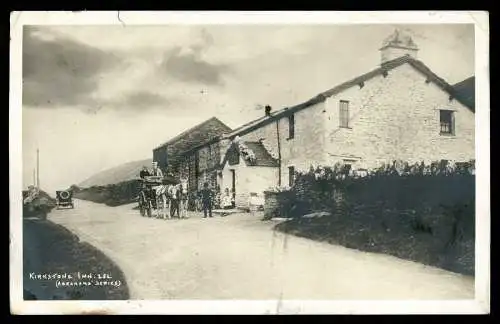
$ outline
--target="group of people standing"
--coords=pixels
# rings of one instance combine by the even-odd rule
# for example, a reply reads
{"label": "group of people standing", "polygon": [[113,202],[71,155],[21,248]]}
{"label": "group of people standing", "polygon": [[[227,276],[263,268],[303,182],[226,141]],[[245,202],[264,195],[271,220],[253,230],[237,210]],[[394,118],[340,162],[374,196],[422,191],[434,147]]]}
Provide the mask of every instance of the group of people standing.
{"label": "group of people standing", "polygon": [[215,193],[209,188],[208,183],[204,183],[204,187],[200,193],[200,197],[202,205],[202,209],[204,213],[205,218],[208,212],[209,216],[214,206],[224,209],[231,209],[235,207],[234,199],[230,192],[228,188],[226,188],[222,196],[218,187]]}
{"label": "group of people standing", "polygon": [[150,170],[146,167],[148,166],[143,166],[143,168],[140,172],[140,177],[141,179],[145,179],[145,177],[152,176],[154,176],[163,177],[163,173],[159,167],[158,169],[158,163],[155,161],[153,161],[152,164],[152,169]]}
{"label": "group of people standing", "polygon": [[[214,205],[223,209],[230,209],[235,207],[234,199],[227,187],[221,196],[219,188],[215,191],[210,188],[208,183],[205,182],[202,189],[198,193],[196,199],[199,199],[201,203],[201,208],[203,211],[203,218],[213,217],[212,212],[214,208]],[[140,172],[140,178],[144,179],[151,176],[159,177],[163,178],[163,174],[161,170],[158,166],[157,162],[153,161],[151,171],[145,165]],[[173,200],[174,204],[171,204],[170,211],[172,217],[176,212],[179,213],[179,207],[175,204],[175,200]],[[151,195],[158,189],[160,185],[152,187]]]}

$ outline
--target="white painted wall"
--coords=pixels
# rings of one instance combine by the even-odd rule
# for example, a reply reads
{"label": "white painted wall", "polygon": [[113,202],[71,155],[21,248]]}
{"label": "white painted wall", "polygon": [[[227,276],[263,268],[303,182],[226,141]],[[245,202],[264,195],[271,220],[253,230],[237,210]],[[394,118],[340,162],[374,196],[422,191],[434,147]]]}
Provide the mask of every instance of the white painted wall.
{"label": "white painted wall", "polygon": [[[288,139],[289,131],[289,124],[287,116],[279,120],[279,131],[281,150],[282,163],[281,168],[281,182],[283,186],[289,184],[288,173],[288,166],[294,166],[297,171],[309,169],[311,165],[316,166],[323,163],[326,159],[324,147],[325,139],[325,120],[324,115],[326,111],[324,101],[295,113],[295,135],[293,139]],[[272,155],[277,156],[278,146],[276,122],[274,122],[249,133],[241,136],[242,140],[247,141],[257,141],[260,139],[264,139],[266,146]],[[277,177],[274,186],[278,185]]]}
{"label": "white painted wall", "polygon": [[[446,159],[453,161],[466,161],[475,157],[474,138],[475,114],[456,100],[449,101],[449,94],[433,83],[425,83],[426,77],[410,65],[405,64],[388,72],[388,77],[378,76],[365,83],[364,87],[355,86],[327,100],[326,122],[329,126],[325,148],[329,157],[329,164],[333,164],[351,156],[360,158],[357,167],[371,167],[396,159],[412,162],[424,161],[428,163],[435,160]],[[449,109],[455,111],[455,136],[440,135],[439,109]],[[351,128],[339,128],[339,100],[350,100]]]}
{"label": "white painted wall", "polygon": [[255,166],[248,166],[240,159],[240,163],[236,165],[232,165],[226,164],[223,169],[222,174],[221,192],[224,192],[226,187],[231,191],[232,183],[232,174],[230,170],[235,170],[236,178],[235,184],[236,188],[236,192],[235,203],[237,207],[248,207],[250,193],[255,192],[261,195],[270,187],[275,186],[278,176],[278,168]]}

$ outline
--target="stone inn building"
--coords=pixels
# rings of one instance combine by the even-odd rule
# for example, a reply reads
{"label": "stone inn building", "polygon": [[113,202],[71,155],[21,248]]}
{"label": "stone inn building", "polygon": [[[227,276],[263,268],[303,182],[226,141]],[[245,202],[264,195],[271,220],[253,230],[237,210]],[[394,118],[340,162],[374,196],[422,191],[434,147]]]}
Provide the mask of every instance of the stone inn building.
{"label": "stone inn building", "polygon": [[418,48],[411,38],[397,31],[384,41],[381,51],[381,61],[378,67],[332,88],[303,103],[273,112],[267,106],[265,115],[240,127],[225,135],[221,142],[221,149],[226,152],[222,158],[219,177],[220,186],[231,189],[235,194],[236,206],[246,206],[250,195],[260,194],[269,187],[292,185],[295,172],[308,170],[312,166],[325,165],[332,166],[338,163],[350,165],[352,169],[369,169],[394,160],[401,160],[409,162],[428,162],[444,159],[457,162],[468,161],[475,158],[474,132],[475,124],[474,91],[474,76],[453,87],[433,72],[422,62],[417,59]]}
{"label": "stone inn building", "polygon": [[[171,156],[175,162],[175,170],[189,176],[190,190],[198,190],[205,181],[222,190],[228,188],[233,192],[237,206],[248,206],[249,196],[262,195],[265,190],[271,187],[293,185],[295,171],[306,171],[312,166],[332,166],[338,163],[348,165],[353,169],[370,169],[395,160],[411,162],[429,162],[443,159],[457,162],[468,161],[475,158],[474,134],[475,130],[474,80],[473,76],[455,85],[450,85],[417,59],[418,48],[411,38],[397,30],[386,39],[380,49],[381,61],[374,69],[319,94],[304,103],[274,111],[268,105],[263,116],[232,130],[217,119],[209,121],[210,136],[201,136],[207,124],[195,127],[194,132],[197,136],[188,136],[193,130],[187,131],[179,136],[191,138],[190,145],[175,144],[179,137],[156,149],[155,157],[168,164],[166,156]],[[169,145],[178,150],[169,152]]]}
{"label": "stone inn building", "polygon": [[217,169],[219,165],[221,153],[219,147],[220,136],[232,130],[217,118],[213,117],[185,131],[166,142],[160,145],[153,150],[153,160],[158,162],[159,166],[165,174],[171,174],[178,178],[188,178],[190,191],[198,190],[205,181],[210,182],[214,186],[216,183]]}

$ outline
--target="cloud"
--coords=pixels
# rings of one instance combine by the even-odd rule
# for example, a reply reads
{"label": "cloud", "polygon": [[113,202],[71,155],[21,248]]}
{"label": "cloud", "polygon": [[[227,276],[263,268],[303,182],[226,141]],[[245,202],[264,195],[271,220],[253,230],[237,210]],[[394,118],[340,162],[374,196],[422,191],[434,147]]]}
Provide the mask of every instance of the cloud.
{"label": "cloud", "polygon": [[115,108],[121,109],[138,110],[142,110],[158,108],[172,108],[172,104],[179,99],[171,97],[167,98],[159,94],[144,90],[139,90],[137,91],[133,91],[126,94],[119,99],[106,102],[104,105]]}
{"label": "cloud", "polygon": [[166,99],[159,95],[154,93],[152,93],[145,91],[136,91],[138,92],[131,93],[127,96],[125,102],[130,106],[141,106],[139,107],[148,106],[152,106],[164,104],[166,101]]}
{"label": "cloud", "polygon": [[214,40],[211,34],[202,28],[200,35],[200,39],[187,47],[177,46],[166,52],[161,63],[161,71],[167,75],[181,81],[191,83],[196,83],[208,85],[223,85],[223,75],[231,70],[228,64],[217,64],[211,63],[203,59],[205,52],[214,44]]}
{"label": "cloud", "polygon": [[105,52],[82,43],[63,37],[49,33],[48,29],[29,26],[24,28],[23,43],[23,105],[30,107],[64,107],[86,104],[93,105],[94,101],[91,96],[98,86],[98,79],[99,73],[118,67],[122,59],[111,53]]}

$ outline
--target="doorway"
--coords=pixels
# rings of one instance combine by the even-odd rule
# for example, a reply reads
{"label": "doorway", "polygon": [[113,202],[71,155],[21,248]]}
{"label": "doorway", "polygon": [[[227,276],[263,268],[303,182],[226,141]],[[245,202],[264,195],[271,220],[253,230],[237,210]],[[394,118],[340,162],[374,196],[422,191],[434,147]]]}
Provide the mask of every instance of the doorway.
{"label": "doorway", "polygon": [[231,184],[232,202],[232,208],[235,208],[235,201],[236,193],[235,189],[236,185],[236,177],[235,170],[233,169],[229,171],[231,171]]}

